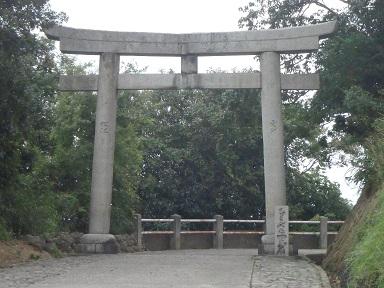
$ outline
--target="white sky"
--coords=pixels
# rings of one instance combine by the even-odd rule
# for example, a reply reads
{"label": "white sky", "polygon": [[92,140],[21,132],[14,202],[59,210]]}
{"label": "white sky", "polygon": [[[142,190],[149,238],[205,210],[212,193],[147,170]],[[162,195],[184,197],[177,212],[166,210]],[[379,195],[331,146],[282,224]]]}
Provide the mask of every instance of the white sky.
{"label": "white sky", "polygon": [[[141,0],[112,0],[106,1],[84,0],[50,0],[53,10],[65,12],[69,17],[69,21],[64,25],[79,28],[85,28],[103,30],[146,32],[173,33],[214,32],[223,32],[239,30],[237,22],[241,15],[238,8],[247,4],[249,0]],[[199,57],[199,72],[205,72],[211,68],[220,68],[229,72],[234,68],[257,68],[259,64],[250,56],[225,56],[223,57]],[[180,73],[180,58],[176,57],[122,57],[122,62],[137,62],[140,67],[148,67],[146,73],[157,73],[162,69],[167,72],[171,68],[175,73]],[[80,56],[84,59],[90,59],[97,62],[97,57]]]}
{"label": "white sky", "polygon": [[[238,20],[242,15],[238,8],[248,4],[249,0],[129,0],[111,0],[107,1],[95,0],[50,0],[51,5],[54,10],[66,13],[70,20],[64,26],[79,28],[118,31],[177,33],[210,32],[238,31]],[[211,68],[229,71],[233,69],[239,70],[251,67],[255,70],[258,66],[257,61],[251,56],[225,56],[223,57],[199,57],[199,72],[205,72]],[[161,70],[167,71],[171,69],[176,72],[180,72],[180,58],[176,57],[123,57],[121,62],[136,62],[140,68],[148,67],[146,73],[157,73]],[[344,176],[350,176],[350,167],[343,168],[335,167],[326,173],[331,180],[339,183],[344,197],[355,203],[358,197],[357,188],[352,185],[348,185]],[[93,61],[97,64],[98,58],[95,56],[81,56],[80,61]],[[336,0],[328,0],[329,3],[335,4]]]}

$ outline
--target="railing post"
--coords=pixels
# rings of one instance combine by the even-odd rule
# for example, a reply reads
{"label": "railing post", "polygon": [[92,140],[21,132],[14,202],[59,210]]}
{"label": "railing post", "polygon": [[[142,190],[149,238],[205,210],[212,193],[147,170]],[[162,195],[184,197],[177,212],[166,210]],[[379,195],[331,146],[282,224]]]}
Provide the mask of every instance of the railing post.
{"label": "railing post", "polygon": [[136,228],[137,245],[141,250],[142,246],[142,223],[141,218],[142,220],[141,214],[135,214],[134,217],[135,215],[136,224],[135,222]]}
{"label": "railing post", "polygon": [[323,216],[321,216],[320,219],[320,236],[319,243],[320,249],[327,249],[328,231],[328,218]]}
{"label": "railing post", "polygon": [[173,225],[173,232],[174,230],[172,245],[171,245],[172,247],[171,248],[175,250],[180,250],[181,246],[181,216],[177,214],[175,214],[170,217],[174,220]]}
{"label": "railing post", "polygon": [[265,235],[266,233],[266,219],[265,214],[262,219],[263,220],[264,220],[263,224],[262,225],[262,229]]}
{"label": "railing post", "polygon": [[216,220],[214,223],[214,229],[216,232],[214,239],[214,248],[219,249],[223,249],[223,216],[221,215],[215,215],[214,218]]}

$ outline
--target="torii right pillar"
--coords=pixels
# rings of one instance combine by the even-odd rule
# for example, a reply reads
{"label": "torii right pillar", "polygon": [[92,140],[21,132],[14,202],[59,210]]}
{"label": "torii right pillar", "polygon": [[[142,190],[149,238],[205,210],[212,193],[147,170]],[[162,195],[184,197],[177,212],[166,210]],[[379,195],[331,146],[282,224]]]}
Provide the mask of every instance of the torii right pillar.
{"label": "torii right pillar", "polygon": [[262,238],[263,248],[263,252],[269,254],[273,254],[274,250],[275,218],[274,220],[275,207],[280,206],[287,205],[285,165],[284,156],[284,136],[282,112],[281,85],[280,62],[280,54],[276,52],[265,52],[261,54],[261,96],[262,118],[264,161],[265,193],[266,227],[265,235]]}

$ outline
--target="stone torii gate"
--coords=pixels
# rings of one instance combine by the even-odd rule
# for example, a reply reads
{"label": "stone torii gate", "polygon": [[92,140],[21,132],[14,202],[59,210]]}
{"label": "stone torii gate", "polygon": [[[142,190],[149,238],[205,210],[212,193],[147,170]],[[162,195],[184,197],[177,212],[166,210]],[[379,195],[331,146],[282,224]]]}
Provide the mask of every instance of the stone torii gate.
{"label": "stone torii gate", "polygon": [[[49,29],[45,32],[48,38],[60,41],[60,49],[63,53],[100,55],[99,75],[75,76],[61,76],[59,88],[63,91],[98,91],[92,175],[89,233],[82,237],[83,251],[97,253],[113,252],[114,235],[109,234],[110,222],[116,122],[117,90],[172,89],[222,89],[261,88],[262,117],[264,160],[266,215],[266,234],[263,241],[268,251],[273,252],[274,218],[274,210],[276,206],[286,205],[286,193],[281,90],[319,90],[319,74],[280,74],[280,54],[304,53],[317,50],[319,46],[319,39],[325,38],[336,30],[336,21],[319,24],[285,29],[217,33],[174,34],[102,31],[78,29],[57,26]],[[181,57],[181,74],[119,74],[119,55],[150,56],[168,56]],[[202,74],[198,73],[198,56],[247,55],[257,55],[261,56],[261,73],[222,73]]]}

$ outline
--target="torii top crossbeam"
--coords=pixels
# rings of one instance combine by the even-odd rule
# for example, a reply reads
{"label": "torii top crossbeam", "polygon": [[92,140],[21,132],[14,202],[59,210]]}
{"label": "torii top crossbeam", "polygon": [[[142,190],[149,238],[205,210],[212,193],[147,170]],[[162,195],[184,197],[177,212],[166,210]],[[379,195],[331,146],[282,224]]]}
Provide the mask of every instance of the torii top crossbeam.
{"label": "torii top crossbeam", "polygon": [[172,34],[158,33],[126,32],[119,32],[77,29],[57,26],[47,30],[46,34],[48,38],[60,41],[60,48],[63,53],[82,54],[97,54],[109,52],[124,55],[151,56],[173,56],[196,55],[205,56],[257,54],[263,52],[296,53],[317,50],[319,47],[319,39],[323,38],[332,33],[336,30],[336,21],[319,24],[299,27],[268,30],[213,33]]}

